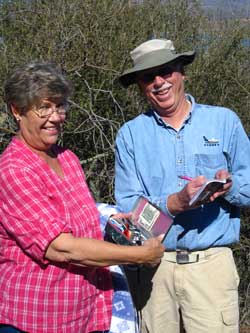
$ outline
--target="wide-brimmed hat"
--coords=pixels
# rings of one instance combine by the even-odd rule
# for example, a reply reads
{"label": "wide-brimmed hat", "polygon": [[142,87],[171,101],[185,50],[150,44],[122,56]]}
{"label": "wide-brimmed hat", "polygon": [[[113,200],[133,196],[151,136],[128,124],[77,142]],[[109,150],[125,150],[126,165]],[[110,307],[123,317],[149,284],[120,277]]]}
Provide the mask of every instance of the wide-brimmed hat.
{"label": "wide-brimmed hat", "polygon": [[184,65],[190,64],[194,60],[195,56],[195,51],[191,51],[182,53],[176,53],[172,40],[160,39],[153,39],[143,43],[130,52],[130,54],[134,64],[133,68],[125,70],[119,78],[119,80],[124,87],[127,87],[132,84],[136,83],[136,73],[142,71],[163,65],[178,59]]}

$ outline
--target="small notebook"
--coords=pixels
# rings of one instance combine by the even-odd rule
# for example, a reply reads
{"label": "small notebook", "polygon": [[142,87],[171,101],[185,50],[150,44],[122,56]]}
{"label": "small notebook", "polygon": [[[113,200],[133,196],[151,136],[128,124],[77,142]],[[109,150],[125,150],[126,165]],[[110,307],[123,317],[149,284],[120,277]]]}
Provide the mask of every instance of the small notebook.
{"label": "small notebook", "polygon": [[192,206],[202,204],[206,202],[210,197],[213,194],[219,190],[222,189],[223,185],[232,180],[229,178],[226,179],[221,180],[215,179],[209,180],[201,186],[201,187],[198,191],[191,199],[189,203],[189,206]]}

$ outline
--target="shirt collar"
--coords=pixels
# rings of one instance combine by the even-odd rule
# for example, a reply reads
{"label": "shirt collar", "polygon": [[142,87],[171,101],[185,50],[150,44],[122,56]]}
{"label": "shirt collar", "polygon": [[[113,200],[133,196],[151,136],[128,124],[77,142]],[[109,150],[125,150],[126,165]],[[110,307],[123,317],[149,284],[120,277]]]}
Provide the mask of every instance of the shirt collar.
{"label": "shirt collar", "polygon": [[[194,111],[195,105],[196,104],[195,100],[193,96],[189,94],[185,94],[186,98],[191,104],[191,108],[189,113],[183,123],[184,124],[189,123],[190,125],[191,121],[192,115]],[[167,122],[163,121],[163,120],[159,115],[153,108],[152,111],[156,120],[160,125],[169,126],[171,127]]]}

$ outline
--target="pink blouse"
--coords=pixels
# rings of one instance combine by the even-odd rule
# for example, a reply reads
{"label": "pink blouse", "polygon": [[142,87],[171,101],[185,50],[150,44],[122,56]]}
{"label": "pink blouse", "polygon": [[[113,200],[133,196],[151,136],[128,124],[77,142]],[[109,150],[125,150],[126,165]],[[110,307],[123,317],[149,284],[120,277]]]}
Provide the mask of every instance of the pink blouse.
{"label": "pink blouse", "polygon": [[108,330],[111,318],[112,298],[112,290],[110,272],[106,269],[82,268],[68,264],[48,262],[44,257],[47,248],[52,240],[56,238],[61,232],[69,232],[78,237],[102,239],[100,227],[99,215],[87,185],[79,160],[71,151],[55,146],[54,151],[56,152],[64,174],[64,179],[60,178],[49,166],[18,139],[15,137],[0,157],[0,307],[0,322],[12,325],[22,330],[30,332],[64,333],[88,332],[100,330]]}

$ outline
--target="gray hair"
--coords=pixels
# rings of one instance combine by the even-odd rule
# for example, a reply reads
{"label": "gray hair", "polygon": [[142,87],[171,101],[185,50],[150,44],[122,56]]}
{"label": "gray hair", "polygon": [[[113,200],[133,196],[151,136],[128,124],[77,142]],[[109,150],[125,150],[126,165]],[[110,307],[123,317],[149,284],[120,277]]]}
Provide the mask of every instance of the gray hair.
{"label": "gray hair", "polygon": [[71,93],[71,85],[58,67],[54,63],[48,62],[31,62],[29,63],[17,68],[6,81],[4,87],[4,99],[9,109],[12,104],[18,109],[20,113],[24,113],[28,111],[31,106],[36,105],[44,98],[52,100],[61,99],[66,100]]}

